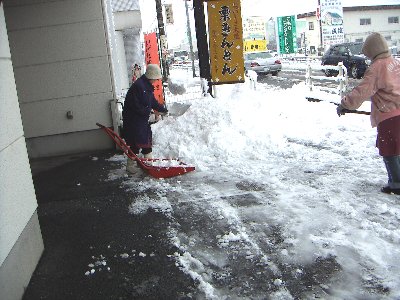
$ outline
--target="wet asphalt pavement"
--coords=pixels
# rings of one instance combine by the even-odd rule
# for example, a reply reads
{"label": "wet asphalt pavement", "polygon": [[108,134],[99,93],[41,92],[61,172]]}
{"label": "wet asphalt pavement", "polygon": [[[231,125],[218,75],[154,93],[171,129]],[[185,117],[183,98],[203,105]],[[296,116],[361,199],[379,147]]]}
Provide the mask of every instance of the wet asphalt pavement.
{"label": "wet asphalt pavement", "polygon": [[97,153],[72,157],[59,157],[34,161],[31,164],[38,203],[38,214],[44,242],[45,250],[24,295],[24,300],[47,299],[56,300],[87,299],[189,299],[191,292],[196,289],[196,285],[191,278],[180,271],[171,255],[178,250],[167,241],[166,230],[169,221],[163,214],[149,210],[144,216],[134,216],[127,211],[133,195],[120,187],[121,180],[106,181],[109,169],[116,167],[114,163],[106,160],[115,153]]}
{"label": "wet asphalt pavement", "polygon": [[[143,214],[133,214],[129,212],[130,205],[142,196],[157,198],[157,190],[136,191],[125,187],[123,182],[134,181],[139,185],[140,179],[125,176],[109,178],[111,172],[123,172],[123,161],[110,159],[121,154],[112,151],[75,156],[49,158],[31,162],[38,203],[38,212],[45,248],[43,255],[26,290],[23,300],[47,299],[51,300],[90,299],[242,299],[271,299],[270,295],[279,292],[280,282],[276,282],[275,268],[279,269],[280,277],[294,299],[302,299],[306,294],[318,297],[325,294],[324,286],[340,269],[340,265],[332,258],[319,259],[307,266],[302,266],[280,263],[278,258],[280,246],[285,242],[279,227],[265,225],[264,232],[259,232],[259,244],[272,261],[264,261],[263,255],[255,253],[252,245],[244,241],[235,246],[226,247],[220,233],[229,231],[231,225],[210,212],[204,213],[204,208],[212,209],[218,199],[210,199],[195,201],[180,201],[178,193],[170,192],[172,201],[176,201],[173,216],[160,210],[148,208]],[[219,199],[243,210],[258,205],[260,200],[253,196],[252,192],[265,192],[268,187],[245,181],[237,182],[215,182],[210,178],[206,182],[227,189],[230,183],[239,193]],[[204,270],[193,259],[189,261],[189,266],[183,266],[179,259],[186,255],[171,238],[171,228],[176,228],[182,244],[197,244],[196,253],[209,253],[209,257],[203,257],[208,270]],[[196,271],[209,279],[224,297],[207,295],[207,284],[203,281],[194,279]],[[252,218],[249,214],[245,225],[252,229]],[[179,184],[193,185],[190,179]],[[170,180],[171,186],[178,180]],[[198,195],[199,199],[205,195]]]}

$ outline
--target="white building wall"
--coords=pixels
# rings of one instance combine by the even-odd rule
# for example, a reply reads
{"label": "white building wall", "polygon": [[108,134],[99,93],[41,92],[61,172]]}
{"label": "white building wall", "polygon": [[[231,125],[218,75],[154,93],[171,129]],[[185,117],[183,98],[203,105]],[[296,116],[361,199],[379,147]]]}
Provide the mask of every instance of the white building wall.
{"label": "white building wall", "polygon": [[[374,10],[352,11],[346,11],[344,18],[344,25],[346,29],[346,33],[349,34],[362,32],[367,33],[365,32],[380,31],[378,32],[387,31],[400,30],[400,24],[388,24],[388,16],[396,16],[400,18],[400,9],[395,10]],[[360,25],[360,19],[365,19],[370,17],[371,21],[371,25]]]}
{"label": "white building wall", "polygon": [[[320,32],[320,27],[319,22],[315,16],[313,17],[306,17],[307,24],[305,33],[306,39],[306,43],[308,52],[310,52],[310,48],[313,47],[318,55],[318,47],[319,47],[321,43]],[[310,24],[308,23],[313,23],[313,27],[314,26],[312,30],[310,30]]]}
{"label": "white building wall", "polygon": [[[111,140],[97,128],[96,122],[112,126],[110,103],[115,97],[115,93],[111,63],[111,52],[109,46],[105,8],[103,0],[3,0],[7,26],[22,117],[30,157],[49,156],[108,148],[112,147]],[[69,111],[73,118],[66,117]]]}
{"label": "white building wall", "polygon": [[12,300],[21,298],[43,250],[43,244],[36,212],[37,204],[27,152],[16,88],[3,8],[3,4],[0,3],[0,97],[2,100],[0,114],[1,125],[0,132],[0,299]]}
{"label": "white building wall", "polygon": [[131,82],[132,72],[132,68],[135,62],[136,63],[143,68],[144,62],[144,58],[142,54],[140,36],[142,27],[141,14],[139,10],[132,11],[124,11],[114,12],[114,25],[117,49],[117,55],[119,70],[119,79],[121,83],[122,92],[124,96],[129,88]]}
{"label": "white building wall", "polygon": [[[139,0],[111,0],[112,8],[114,19],[114,29],[116,33],[118,52],[118,58],[121,63],[120,74],[122,82],[122,93],[124,97],[131,83],[133,64],[137,64],[143,68],[145,63],[142,46],[142,41],[143,37],[142,32],[142,21]],[[146,5],[155,5],[155,2],[146,2]],[[125,65],[125,69],[121,68]]]}
{"label": "white building wall", "polygon": [[[387,41],[389,46],[397,46],[399,53],[400,51],[400,24],[388,24],[388,17],[394,17],[396,16],[400,18],[400,9],[376,9],[374,5],[368,10],[362,10],[352,11],[344,10],[344,22],[345,42],[354,42],[358,40],[364,41],[367,36],[372,32],[378,32],[391,40]],[[315,15],[313,16],[309,16],[302,18],[310,22],[314,22],[314,30],[308,30],[308,25],[305,33],[308,41],[307,47],[314,46],[319,47],[320,43],[320,35],[319,22]],[[364,19],[369,17],[371,20],[371,25],[360,25],[360,19]]]}
{"label": "white building wall", "polygon": [[119,67],[118,69],[118,73],[116,74],[116,78],[120,83],[121,90],[117,91],[117,95],[124,94],[125,97],[126,92],[129,88],[129,79],[128,74],[126,70],[128,69],[124,45],[124,39],[123,32],[121,31],[115,31],[116,45],[116,54],[118,62]]}
{"label": "white building wall", "polygon": [[[400,9],[392,9],[390,10],[374,10],[352,11],[346,11],[344,14],[344,21],[345,37],[346,41],[353,42],[358,39],[364,41],[367,36],[372,32],[377,32],[381,33],[384,37],[391,38],[388,41],[389,46],[394,45],[400,45],[400,24],[388,24],[388,18],[398,16],[396,17],[400,18]],[[360,25],[360,19],[368,19],[369,17],[371,20],[371,25]]]}

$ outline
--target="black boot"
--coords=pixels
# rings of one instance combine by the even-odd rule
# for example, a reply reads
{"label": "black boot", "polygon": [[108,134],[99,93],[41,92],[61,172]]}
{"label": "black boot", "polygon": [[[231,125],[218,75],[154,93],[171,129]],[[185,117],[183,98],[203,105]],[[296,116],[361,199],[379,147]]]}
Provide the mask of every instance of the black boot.
{"label": "black boot", "polygon": [[384,156],[383,159],[387,170],[388,178],[388,185],[381,188],[381,190],[383,193],[400,195],[400,188],[391,188],[390,185],[398,187],[400,183],[400,156]]}
{"label": "black boot", "polygon": [[393,194],[400,195],[400,189],[393,189],[388,186],[385,186],[381,188],[381,192],[388,194]]}

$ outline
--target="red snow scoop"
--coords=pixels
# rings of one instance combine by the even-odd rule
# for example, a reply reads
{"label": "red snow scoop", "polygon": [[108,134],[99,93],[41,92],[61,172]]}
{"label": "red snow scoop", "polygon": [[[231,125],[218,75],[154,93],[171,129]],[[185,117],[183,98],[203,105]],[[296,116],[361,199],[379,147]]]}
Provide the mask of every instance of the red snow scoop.
{"label": "red snow scoop", "polygon": [[195,170],[195,166],[189,166],[182,162],[178,159],[161,159],[157,158],[153,159],[143,158],[139,158],[130,148],[121,137],[112,130],[97,122],[96,125],[106,132],[109,136],[129,158],[136,161],[139,167],[140,167],[147,173],[153,177],[158,178],[168,178],[173,177],[187,173]]}

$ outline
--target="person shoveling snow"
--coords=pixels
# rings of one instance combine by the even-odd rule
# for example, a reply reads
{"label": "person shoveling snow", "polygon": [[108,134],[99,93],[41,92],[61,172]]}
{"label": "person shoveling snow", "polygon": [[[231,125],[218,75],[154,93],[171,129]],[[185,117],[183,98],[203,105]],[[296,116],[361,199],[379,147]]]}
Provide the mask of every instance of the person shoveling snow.
{"label": "person shoveling snow", "polygon": [[337,109],[339,117],[345,109],[358,109],[366,99],[371,99],[371,123],[372,127],[377,127],[377,139],[376,144],[382,157],[386,167],[388,176],[388,184],[380,189],[383,193],[391,193],[400,195],[400,82],[399,78],[400,72],[400,64],[390,53],[386,40],[380,33],[372,33],[367,38],[363,45],[362,52],[373,61],[367,70],[360,84],[344,97]]}
{"label": "person shoveling snow", "polygon": [[[122,114],[123,116],[123,136],[126,142],[130,147],[134,154],[138,155],[140,151],[145,158],[152,159],[152,131],[149,122],[150,113],[152,109],[158,111],[160,115],[165,115],[168,111],[165,106],[161,105],[156,99],[153,93],[154,89],[152,83],[162,77],[161,71],[159,66],[155,64],[149,64],[144,75],[143,75],[132,84],[126,95]],[[129,173],[136,173],[138,170],[134,161],[128,158],[126,168]]]}

